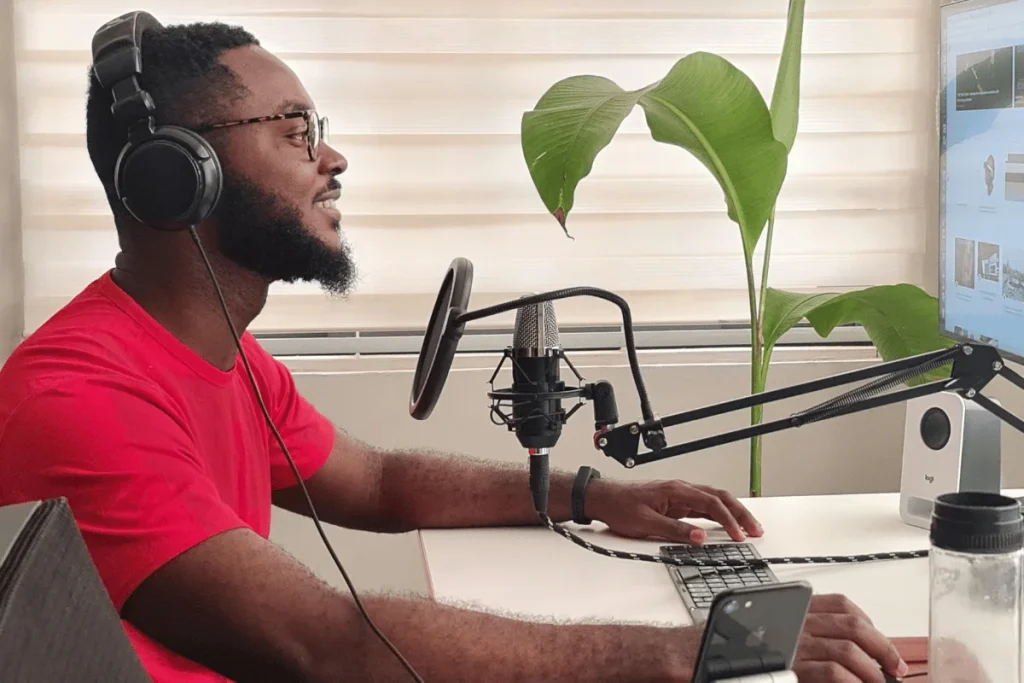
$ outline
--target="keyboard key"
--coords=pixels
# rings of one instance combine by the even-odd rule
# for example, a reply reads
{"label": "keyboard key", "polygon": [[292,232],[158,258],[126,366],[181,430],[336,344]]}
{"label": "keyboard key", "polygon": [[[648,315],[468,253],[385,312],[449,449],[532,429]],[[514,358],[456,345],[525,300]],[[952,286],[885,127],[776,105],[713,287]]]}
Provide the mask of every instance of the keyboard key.
{"label": "keyboard key", "polygon": [[[669,575],[679,591],[687,609],[695,623],[700,624],[706,621],[709,609],[717,595],[729,589],[768,584],[778,582],[768,566],[762,564],[752,567],[677,567],[668,565]],[[725,543],[700,546],[665,546],[662,552],[673,558],[707,560],[723,560],[747,562],[761,558],[755,547],[748,543]]]}

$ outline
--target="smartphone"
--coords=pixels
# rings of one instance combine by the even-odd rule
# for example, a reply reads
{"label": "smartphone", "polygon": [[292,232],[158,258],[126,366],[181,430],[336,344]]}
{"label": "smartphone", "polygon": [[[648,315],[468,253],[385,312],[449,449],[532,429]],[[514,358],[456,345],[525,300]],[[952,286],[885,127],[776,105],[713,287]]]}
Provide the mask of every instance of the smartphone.
{"label": "smartphone", "polygon": [[756,674],[786,671],[792,667],[812,597],[812,588],[805,580],[734,588],[718,594],[710,607],[693,678],[693,683],[706,683]]}

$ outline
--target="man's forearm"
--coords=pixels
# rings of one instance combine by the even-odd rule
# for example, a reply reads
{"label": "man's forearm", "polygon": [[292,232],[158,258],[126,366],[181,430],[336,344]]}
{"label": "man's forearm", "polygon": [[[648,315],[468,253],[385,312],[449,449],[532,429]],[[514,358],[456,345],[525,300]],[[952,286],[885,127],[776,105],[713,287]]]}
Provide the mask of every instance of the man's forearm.
{"label": "man's forearm", "polygon": [[[432,454],[421,452],[387,452],[382,455],[381,494],[384,516],[400,529],[530,525],[538,523],[529,486],[528,465],[479,461],[468,457]],[[555,522],[571,520],[571,493],[574,475],[552,469],[550,477],[549,514]]]}
{"label": "man's forearm", "polygon": [[[407,682],[413,680],[362,617],[352,596],[332,589],[286,553],[248,529],[241,528],[216,535],[173,558],[143,581],[124,605],[122,617],[169,650],[239,682]],[[429,683],[468,681],[475,683],[591,681],[686,681],[700,638],[700,629],[581,625],[545,625],[445,606],[429,600],[366,596],[363,604],[376,625]]]}
{"label": "man's forearm", "polygon": [[[530,623],[509,618],[445,606],[428,601],[387,598],[367,598],[364,603],[374,622],[426,681],[485,681],[495,683],[527,680],[536,683],[574,681],[689,682],[700,639],[698,628],[667,628],[607,625],[561,625]],[[308,652],[313,668],[311,681],[411,681],[411,676],[362,620],[349,598],[344,633],[323,632],[318,641],[325,650]]]}

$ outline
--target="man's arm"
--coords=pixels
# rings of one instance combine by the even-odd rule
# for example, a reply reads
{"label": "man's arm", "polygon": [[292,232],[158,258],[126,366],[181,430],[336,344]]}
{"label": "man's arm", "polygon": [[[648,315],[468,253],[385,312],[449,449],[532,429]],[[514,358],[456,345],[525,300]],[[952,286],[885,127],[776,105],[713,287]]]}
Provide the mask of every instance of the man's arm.
{"label": "man's arm", "polygon": [[[404,682],[413,679],[365,623],[351,597],[331,590],[289,556],[252,532],[238,529],[215,536],[165,564],[141,584],[128,599],[122,613],[135,626],[169,648],[238,682]],[[417,600],[374,596],[363,599],[371,618],[425,681],[463,681],[501,683],[526,680],[536,683],[572,681],[690,683],[701,638],[701,627],[667,628],[644,626],[533,623]],[[908,672],[893,644],[876,630],[860,609],[841,596],[815,596],[794,667],[800,679],[820,683],[884,683],[882,669],[898,677]]]}
{"label": "man's arm", "polygon": [[[468,457],[416,451],[384,451],[364,444],[338,431],[328,460],[306,483],[319,517],[335,525],[381,532],[398,532],[429,528],[530,525],[539,523],[530,493],[528,465],[479,461]],[[595,479],[586,490],[586,513],[621,535],[641,538],[658,537],[675,542],[702,542],[707,531],[681,520],[686,517],[702,517],[719,522],[735,541],[762,534],[760,525],[750,512],[729,492],[678,481],[650,482],[640,485]],[[550,476],[549,515],[556,523],[571,519],[571,492],[575,475],[554,470]],[[297,485],[274,493],[275,504],[306,516],[309,512],[306,501]]]}
{"label": "man's arm", "polygon": [[[238,529],[215,536],[165,564],[139,586],[125,604],[122,615],[143,632],[181,654],[238,681],[361,682],[413,680],[365,623],[351,597],[332,590],[287,554],[250,531]],[[428,601],[373,596],[362,598],[373,621],[426,681],[628,681],[689,681],[700,638],[700,630],[608,625],[560,625],[529,623],[499,616],[445,606]]]}
{"label": "man's arm", "polygon": [[[372,447],[340,431],[301,396],[288,369],[252,342],[253,357],[260,359],[273,417],[301,471],[319,517],[334,525],[379,532],[399,532],[428,528],[531,525],[539,523],[532,500],[527,464],[485,462],[466,457],[418,451],[391,451]],[[607,480],[591,482],[586,498],[586,512],[624,535],[657,536],[679,542],[700,542],[705,531],[678,520],[690,514],[718,521],[736,541],[761,531],[750,513],[730,493],[679,482],[662,482],[643,491],[624,492]],[[271,440],[271,464],[274,504],[302,515],[310,515],[307,501],[278,445]],[[557,523],[571,519],[571,496],[574,474],[554,470],[549,476],[549,516]],[[614,523],[608,516],[624,511],[626,516]]]}
{"label": "man's arm", "polygon": [[[338,430],[331,453],[323,467],[305,483],[321,519],[335,525],[378,532],[400,532],[428,528],[531,525],[538,523],[530,491],[527,465],[482,461],[468,457],[421,451],[394,451],[375,448]],[[549,516],[556,522],[571,520],[571,493],[574,474],[553,470],[550,475]],[[310,513],[299,486],[274,492],[274,503],[304,516]]]}

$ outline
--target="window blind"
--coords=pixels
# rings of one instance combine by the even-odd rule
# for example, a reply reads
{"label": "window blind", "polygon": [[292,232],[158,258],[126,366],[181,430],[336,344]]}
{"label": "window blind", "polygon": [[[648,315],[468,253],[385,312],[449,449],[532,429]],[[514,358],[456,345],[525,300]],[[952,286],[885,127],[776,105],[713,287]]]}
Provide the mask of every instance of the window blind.
{"label": "window blind", "polygon": [[[165,24],[206,20],[242,24],[293,67],[331,123],[331,143],[349,158],[341,206],[361,278],[349,297],[332,300],[314,284],[276,285],[253,331],[275,333],[422,331],[444,271],[455,255],[475,262],[474,308],[536,291],[583,284],[604,287],[628,298],[638,324],[686,325],[746,320],[748,309],[738,227],[728,220],[721,191],[706,170],[684,151],[652,141],[638,107],[578,190],[569,240],[546,211],[530,181],[520,148],[519,119],[556,80],[583,72],[604,75],[631,89],[661,78],[678,58],[700,49],[722,54],[750,75],[770,99],[785,29],[787,0],[718,0],[712,3],[669,0],[345,0],[150,0],[146,8]],[[935,53],[931,0],[811,0],[806,13],[800,130],[779,204],[770,285],[799,291],[836,290],[899,282],[931,285],[927,251]],[[113,15],[136,8],[136,3],[111,0],[14,0],[14,21],[19,108],[26,333],[30,332],[112,263],[118,247],[111,217],[85,148],[84,100],[91,33]],[[602,325],[617,322],[618,310],[602,301],[559,301],[558,316],[562,325]]]}

